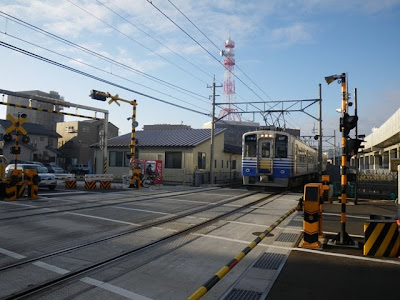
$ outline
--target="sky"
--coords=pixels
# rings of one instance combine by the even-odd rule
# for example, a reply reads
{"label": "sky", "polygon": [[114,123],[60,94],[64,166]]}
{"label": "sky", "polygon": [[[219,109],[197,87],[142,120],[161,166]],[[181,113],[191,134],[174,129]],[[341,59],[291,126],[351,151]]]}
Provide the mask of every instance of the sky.
{"label": "sky", "polygon": [[[14,91],[39,90],[46,92],[57,91],[66,101],[109,111],[109,121],[119,128],[119,135],[131,132],[132,105],[125,103],[111,103],[94,100],[89,97],[91,89],[107,92],[129,101],[137,100],[136,117],[138,131],[149,124],[184,124],[198,129],[211,120],[212,102],[210,98],[214,77],[217,86],[223,85],[225,72],[220,52],[229,36],[235,43],[235,106],[242,121],[251,121],[266,125],[261,111],[271,106],[271,101],[318,99],[321,83],[323,133],[328,141],[325,147],[333,142],[332,137],[336,131],[336,140],[340,142],[339,121],[341,114],[336,111],[341,105],[341,85],[335,82],[328,85],[323,77],[346,73],[350,101],[354,101],[354,89],[357,89],[357,103],[359,134],[370,134],[373,128],[382,125],[400,106],[400,33],[400,0],[287,0],[241,1],[237,0],[203,1],[185,0],[44,0],[2,0],[0,11],[0,56],[1,60],[0,89]],[[305,108],[305,112],[286,112],[278,124],[291,128],[301,128],[301,135],[312,136],[318,127],[318,103],[307,107],[310,102],[303,102],[302,107],[299,103],[291,109]],[[224,103],[225,97],[221,87],[216,87],[216,103]],[[92,112],[65,108],[65,112],[93,116]],[[0,118],[6,118],[5,106],[0,105]],[[216,117],[224,105],[216,106]],[[348,109],[350,115],[354,114],[354,105]],[[77,119],[66,116],[65,121]]]}

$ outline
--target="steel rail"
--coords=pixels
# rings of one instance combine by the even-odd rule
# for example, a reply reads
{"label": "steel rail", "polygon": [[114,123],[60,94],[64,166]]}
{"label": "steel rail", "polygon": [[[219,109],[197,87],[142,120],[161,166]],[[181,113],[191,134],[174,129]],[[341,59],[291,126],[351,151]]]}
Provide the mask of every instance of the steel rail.
{"label": "steel rail", "polygon": [[[120,261],[138,252],[149,248],[164,242],[172,238],[178,237],[196,230],[198,230],[221,219],[237,212],[243,210],[277,195],[278,193],[271,194],[232,210],[198,224],[193,225],[190,227],[164,237],[158,240],[125,252],[113,257],[69,273],[62,275],[57,278],[30,288],[24,290],[16,294],[11,295],[3,300],[18,299],[28,299],[32,296],[44,291],[49,288],[53,288],[59,284],[65,283],[67,281],[101,268]],[[173,217],[146,226],[146,228],[165,223],[177,218],[178,217]],[[211,208],[205,208],[207,209],[202,208],[190,213],[192,214],[204,211]],[[267,203],[267,204],[278,199],[276,198]],[[238,200],[238,199],[229,200],[229,202]],[[233,197],[241,199],[245,197]],[[185,216],[179,216],[178,218],[181,218]],[[139,231],[137,229],[132,231]],[[223,202],[219,206],[224,204]]]}

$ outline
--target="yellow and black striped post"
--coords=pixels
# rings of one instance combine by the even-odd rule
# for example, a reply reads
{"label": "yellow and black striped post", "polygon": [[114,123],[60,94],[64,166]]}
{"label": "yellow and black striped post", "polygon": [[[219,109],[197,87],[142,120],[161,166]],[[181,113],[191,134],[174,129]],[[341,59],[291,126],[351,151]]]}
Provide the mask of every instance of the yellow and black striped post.
{"label": "yellow and black striped post", "polygon": [[303,239],[299,246],[305,248],[317,249],[321,249],[321,244],[319,238],[322,233],[321,202],[323,192],[321,183],[310,183],[305,185],[304,189],[303,204],[304,209],[303,232],[304,232]]}
{"label": "yellow and black striped post", "polygon": [[[141,175],[141,169],[137,168],[135,163],[132,162],[135,158],[135,149],[136,145],[135,134],[135,128],[139,125],[136,121],[136,108],[137,104],[136,100],[130,101],[120,98],[118,94],[113,96],[109,92],[105,93],[100,91],[96,91],[92,90],[92,98],[99,100],[104,101],[108,98],[111,98],[108,103],[110,104],[114,101],[120,107],[119,101],[125,102],[131,104],[133,110],[131,120],[132,118],[132,127],[130,147],[131,162],[132,174],[130,181],[129,188],[141,188],[141,176],[137,176],[139,174]],[[104,175],[106,172],[104,170]]]}
{"label": "yellow and black striped post", "polygon": [[[342,135],[341,144],[342,148],[341,161],[341,221],[341,231],[335,239],[336,243],[343,245],[354,245],[354,242],[351,238],[346,231],[346,214],[347,192],[347,156],[346,143],[347,139],[345,127],[345,123],[343,121],[341,125],[341,129]],[[342,73],[340,80],[342,85],[342,104],[341,108],[342,112],[342,118],[344,119],[347,113],[348,105],[348,98],[347,85],[346,74]]]}
{"label": "yellow and black striped post", "polygon": [[33,169],[25,169],[24,172],[24,182],[28,187],[28,197],[32,199],[37,199],[38,197],[38,188],[39,178],[37,170]]}

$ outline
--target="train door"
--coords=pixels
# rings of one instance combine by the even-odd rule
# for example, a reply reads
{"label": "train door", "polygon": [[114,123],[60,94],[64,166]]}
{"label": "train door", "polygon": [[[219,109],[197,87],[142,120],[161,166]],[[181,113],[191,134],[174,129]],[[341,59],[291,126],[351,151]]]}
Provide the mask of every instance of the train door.
{"label": "train door", "polygon": [[273,144],[273,140],[271,139],[267,139],[261,138],[263,139],[259,139],[258,146],[259,144],[259,155],[258,172],[262,175],[272,175],[273,165],[272,154]]}

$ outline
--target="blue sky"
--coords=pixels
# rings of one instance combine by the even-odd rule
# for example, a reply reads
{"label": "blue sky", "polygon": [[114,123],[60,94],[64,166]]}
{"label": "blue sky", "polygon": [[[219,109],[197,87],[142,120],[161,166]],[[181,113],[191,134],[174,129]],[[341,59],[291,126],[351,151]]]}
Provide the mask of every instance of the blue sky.
{"label": "blue sky", "polygon": [[[378,127],[400,107],[400,58],[400,0],[274,1],[244,1],[224,0],[216,1],[152,0],[152,4],[145,0],[49,0],[45,1],[3,0],[0,11],[11,16],[7,19],[0,13],[0,41],[23,49],[119,85],[196,111],[190,111],[149,98],[57,67],[0,46],[1,67],[0,88],[13,91],[33,90],[56,91],[67,101],[109,110],[111,122],[120,128],[120,134],[131,132],[131,106],[122,102],[120,107],[93,100],[88,96],[91,89],[107,91],[128,100],[137,99],[137,118],[139,129],[148,124],[185,124],[197,128],[210,121],[211,103],[209,97],[214,74],[218,85],[224,81],[223,58],[218,55],[229,35],[236,44],[236,102],[245,102],[318,98],[318,84],[322,83],[322,105],[324,135],[333,135],[334,129],[339,139],[339,114],[335,110],[341,106],[341,85],[334,83],[328,86],[323,77],[347,72],[350,94],[357,88],[358,94],[359,131],[368,135],[373,127]],[[317,126],[317,121],[302,113],[285,114],[286,127],[301,128],[302,135],[312,135],[312,128]],[[123,64],[125,68],[86,53],[15,22],[15,18]],[[263,123],[261,114],[244,114],[241,119]],[[318,107],[314,104],[306,112],[318,116]],[[222,89],[217,89],[217,102],[223,102]],[[0,106],[0,117],[5,119],[5,108]],[[126,67],[145,73],[147,77],[141,76]],[[180,89],[164,86],[166,82]]]}

